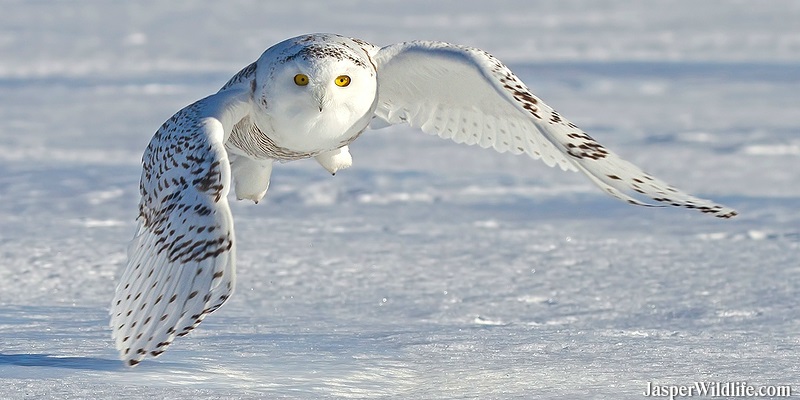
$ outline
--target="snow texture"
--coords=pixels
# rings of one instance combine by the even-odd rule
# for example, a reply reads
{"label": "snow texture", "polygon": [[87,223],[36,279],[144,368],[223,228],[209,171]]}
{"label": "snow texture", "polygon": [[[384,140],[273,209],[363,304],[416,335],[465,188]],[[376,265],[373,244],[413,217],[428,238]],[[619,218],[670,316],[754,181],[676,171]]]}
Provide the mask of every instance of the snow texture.
{"label": "snow texture", "polygon": [[[729,1],[496,1],[197,2],[7,1],[0,3],[0,398],[38,398],[301,398],[499,398],[641,398],[648,382],[679,385],[702,381],[746,381],[753,385],[786,384],[800,392],[800,212],[800,3]],[[276,165],[268,197],[261,204],[231,203],[238,236],[238,287],[230,301],[164,355],[132,369],[119,362],[107,326],[109,305],[135,224],[141,154],[154,130],[178,109],[212,92],[269,46],[288,37],[317,30],[341,33],[382,45],[416,39],[442,40],[483,48],[506,62],[538,95],[613,151],[682,189],[736,208],[741,215],[733,220],[720,220],[684,210],[636,208],[609,198],[579,174],[562,172],[530,159],[455,144],[400,126],[367,133],[351,146],[355,166],[332,177],[312,160]]]}

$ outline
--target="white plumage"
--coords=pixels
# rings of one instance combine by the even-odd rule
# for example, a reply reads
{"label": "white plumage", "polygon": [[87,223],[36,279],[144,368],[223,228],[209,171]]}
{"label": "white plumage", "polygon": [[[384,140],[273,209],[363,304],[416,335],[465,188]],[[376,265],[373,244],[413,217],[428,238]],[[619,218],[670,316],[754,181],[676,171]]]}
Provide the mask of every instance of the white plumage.
{"label": "white plumage", "polygon": [[111,307],[111,328],[121,358],[133,366],[147,356],[159,356],[175,338],[188,333],[231,296],[235,280],[235,238],[227,196],[233,180],[237,198],[258,201],[267,193],[273,160],[284,161],[313,157],[332,174],[353,164],[347,145],[366,129],[404,123],[454,141],[517,154],[523,153],[564,170],[581,171],[607,193],[633,204],[650,205],[638,198],[647,196],[661,204],[695,209],[721,218],[735,217],[736,211],[681,192],[612,153],[536,97],[504,64],[482,50],[439,42],[409,42],[379,48],[363,41],[330,34],[312,34],[289,39],[270,48],[256,61],[237,73],[220,91],[182,109],[160,127],[144,153],[138,230],[128,249],[128,261]]}

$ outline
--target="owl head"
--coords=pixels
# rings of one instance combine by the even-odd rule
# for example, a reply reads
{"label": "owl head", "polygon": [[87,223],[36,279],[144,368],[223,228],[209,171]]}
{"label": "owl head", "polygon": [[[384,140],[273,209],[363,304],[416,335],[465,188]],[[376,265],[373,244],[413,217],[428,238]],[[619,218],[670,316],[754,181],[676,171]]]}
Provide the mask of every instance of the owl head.
{"label": "owl head", "polygon": [[333,136],[346,135],[354,126],[358,125],[374,112],[377,94],[377,81],[376,70],[365,49],[352,39],[336,35],[312,34],[289,39],[267,49],[257,62],[253,99],[256,106],[270,119],[270,123],[279,136],[288,135],[318,135]]}

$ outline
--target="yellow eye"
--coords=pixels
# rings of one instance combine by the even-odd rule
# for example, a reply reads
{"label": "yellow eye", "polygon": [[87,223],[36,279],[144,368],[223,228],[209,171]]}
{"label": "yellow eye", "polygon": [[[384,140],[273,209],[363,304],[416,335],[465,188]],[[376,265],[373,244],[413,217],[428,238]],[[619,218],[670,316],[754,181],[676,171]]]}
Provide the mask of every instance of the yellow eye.
{"label": "yellow eye", "polygon": [[294,76],[294,83],[299,86],[304,86],[308,85],[309,81],[309,79],[307,75],[303,74],[298,74]]}
{"label": "yellow eye", "polygon": [[349,85],[351,81],[350,77],[346,75],[339,75],[335,80],[335,84],[340,87],[345,87]]}

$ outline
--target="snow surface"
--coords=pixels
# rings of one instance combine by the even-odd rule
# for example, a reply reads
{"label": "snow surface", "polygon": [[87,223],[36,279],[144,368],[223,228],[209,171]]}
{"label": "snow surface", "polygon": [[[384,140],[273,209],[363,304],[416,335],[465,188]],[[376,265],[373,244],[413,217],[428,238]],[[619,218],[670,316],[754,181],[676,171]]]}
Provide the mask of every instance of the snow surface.
{"label": "snow surface", "polygon": [[[746,381],[754,385],[787,384],[800,394],[800,112],[800,1],[700,1],[382,1],[74,2],[5,0],[0,7],[0,398],[171,398],[499,398],[641,398],[648,382],[679,385],[702,381]],[[401,127],[372,132],[352,145],[355,166],[333,178],[312,161],[277,165],[266,203],[233,205],[239,243],[237,291],[227,305],[160,357],[131,370],[117,360],[107,323],[107,310],[135,223],[140,154],[155,129],[179,108],[218,89],[231,75],[283,38],[316,31],[344,33],[383,45],[413,39],[443,40],[485,48],[506,62],[546,101],[618,153],[681,188],[737,208],[742,215],[726,222],[683,210],[634,208],[604,195],[580,175],[547,168],[537,161],[454,144]]]}

